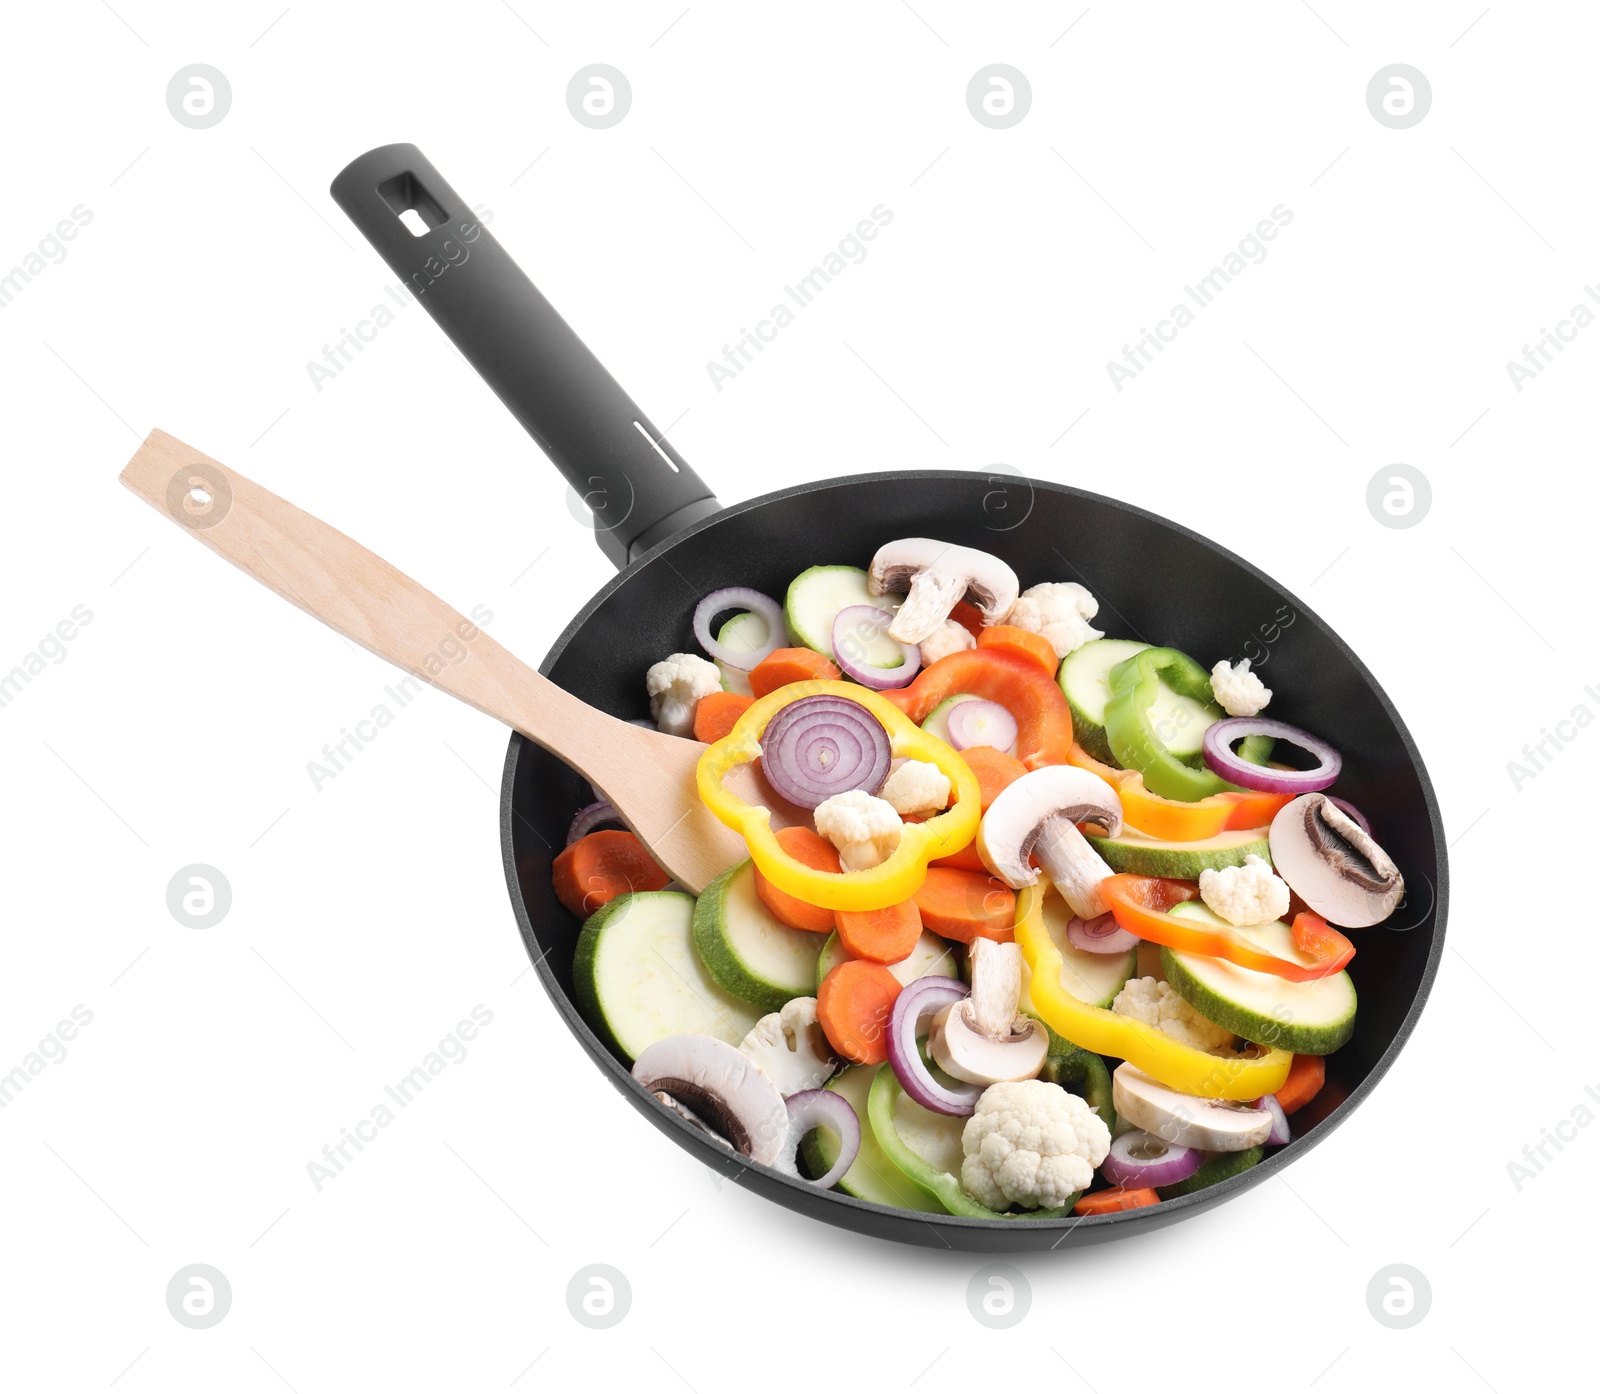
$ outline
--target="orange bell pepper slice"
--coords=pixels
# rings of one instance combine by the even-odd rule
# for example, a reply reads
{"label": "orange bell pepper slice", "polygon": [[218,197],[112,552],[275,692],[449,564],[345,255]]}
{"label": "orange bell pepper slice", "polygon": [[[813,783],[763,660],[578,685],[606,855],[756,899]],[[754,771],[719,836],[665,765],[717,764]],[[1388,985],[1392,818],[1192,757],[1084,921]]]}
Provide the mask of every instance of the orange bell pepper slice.
{"label": "orange bell pepper slice", "polygon": [[1315,981],[1342,970],[1355,954],[1355,944],[1321,917],[1306,911],[1297,915],[1291,927],[1293,949],[1311,961],[1297,962],[1282,958],[1248,941],[1231,926],[1210,924],[1169,915],[1173,906],[1198,898],[1198,890],[1191,882],[1121,873],[1104,879],[1099,886],[1118,925],[1142,939],[1188,953],[1217,958],[1294,982]]}
{"label": "orange bell pepper slice", "polygon": [[880,695],[919,725],[940,702],[965,692],[1000,704],[1018,721],[1017,757],[1029,770],[1066,763],[1072,743],[1072,722],[1066,699],[1054,677],[1033,660],[1004,648],[991,647],[957,651],[928,666],[906,687],[884,691]]}
{"label": "orange bell pepper slice", "polygon": [[1074,742],[1067,762],[1096,774],[1117,789],[1126,823],[1148,836],[1169,841],[1196,841],[1212,837],[1226,830],[1264,828],[1293,795],[1246,791],[1225,791],[1194,802],[1168,799],[1148,791],[1140,771],[1114,768],[1095,759]]}

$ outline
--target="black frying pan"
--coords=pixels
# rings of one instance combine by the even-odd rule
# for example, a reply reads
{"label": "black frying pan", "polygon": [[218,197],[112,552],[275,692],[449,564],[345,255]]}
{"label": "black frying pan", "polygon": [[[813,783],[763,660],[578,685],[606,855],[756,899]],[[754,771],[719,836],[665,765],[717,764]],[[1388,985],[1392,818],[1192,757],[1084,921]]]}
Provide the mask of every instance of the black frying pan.
{"label": "black frying pan", "polygon": [[[1408,881],[1408,898],[1385,925],[1355,932],[1359,952],[1349,968],[1361,1001],[1353,1039],[1328,1060],[1327,1086],[1294,1120],[1296,1139],[1257,1166],[1226,1182],[1159,1206],[1081,1220],[994,1220],[932,1216],[868,1204],[741,1161],[652,1098],[582,1020],[572,997],[571,963],[579,924],[553,897],[549,867],[574,812],[591,798],[586,785],[555,757],[513,733],[502,777],[501,840],[510,896],[528,953],[556,1008],[605,1077],[657,1126],[706,1165],[782,1205],[848,1229],[914,1244],[987,1252],[1051,1248],[1139,1233],[1196,1213],[1282,1171],[1351,1113],[1392,1064],[1421,1012],[1443,951],[1448,869],[1439,810],[1420,755],[1394,707],[1358,658],[1312,611],[1249,563],[1176,523],[1111,499],[1043,481],[956,471],[905,471],[825,480],[723,508],[418,150],[402,143],[373,150],[351,163],[332,184],[332,195],[595,512],[596,541],[622,571],[586,604],[551,649],[540,671],[585,702],[620,717],[647,716],[644,670],[669,652],[695,650],[689,616],[701,594],[737,584],[779,596],[797,573],[818,563],[864,563],[882,542],[901,536],[931,536],[1001,554],[1027,585],[1046,580],[1081,579],[1099,599],[1107,632],[1202,655],[1270,656],[1275,709],[1331,741],[1345,757],[1339,791],[1366,812]],[[428,229],[416,236],[399,219],[411,209]]]}

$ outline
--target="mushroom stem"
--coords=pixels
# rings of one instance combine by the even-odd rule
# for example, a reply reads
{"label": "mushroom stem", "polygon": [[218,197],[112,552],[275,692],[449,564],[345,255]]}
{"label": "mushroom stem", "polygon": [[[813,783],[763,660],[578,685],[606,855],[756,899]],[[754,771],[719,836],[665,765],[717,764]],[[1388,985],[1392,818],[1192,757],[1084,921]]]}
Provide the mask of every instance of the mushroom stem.
{"label": "mushroom stem", "polygon": [[1003,1040],[1013,1035],[1013,1024],[1017,1019],[1022,986],[1021,953],[1017,945],[979,938],[974,940],[970,948],[970,974],[972,986],[967,1004],[972,1025],[984,1036],[992,1040]]}
{"label": "mushroom stem", "polygon": [[1099,884],[1113,874],[1111,869],[1087,841],[1075,825],[1065,817],[1057,816],[1046,821],[1032,849],[1044,873],[1076,915],[1085,920],[1097,918],[1108,912],[1108,906]]}
{"label": "mushroom stem", "polygon": [[967,591],[971,582],[967,576],[929,566],[912,577],[905,602],[888,628],[889,637],[903,643],[919,643],[933,635]]}

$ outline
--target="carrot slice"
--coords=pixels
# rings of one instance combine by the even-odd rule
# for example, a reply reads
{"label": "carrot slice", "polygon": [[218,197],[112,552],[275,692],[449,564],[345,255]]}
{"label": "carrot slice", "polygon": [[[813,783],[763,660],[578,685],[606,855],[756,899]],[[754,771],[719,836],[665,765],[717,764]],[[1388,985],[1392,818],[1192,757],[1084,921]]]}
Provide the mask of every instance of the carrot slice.
{"label": "carrot slice", "polygon": [[1014,892],[1002,882],[984,872],[975,872],[946,867],[930,867],[923,884],[913,896],[924,927],[945,938],[966,944],[979,937],[1005,942],[1012,942],[1016,898]]}
{"label": "carrot slice", "polygon": [[824,656],[810,648],[783,648],[776,650],[749,672],[749,683],[755,698],[761,698],[780,687],[798,682],[818,679],[837,680],[841,677],[840,670]]}
{"label": "carrot slice", "polygon": [[[1028,771],[1021,761],[991,746],[971,746],[960,752],[979,783],[981,811],[986,812],[1002,790]],[[930,866],[988,873],[978,853],[975,839],[961,850],[931,862]]]}
{"label": "carrot slice", "polygon": [[969,747],[960,753],[979,783],[981,809],[985,812],[1004,789],[1028,772],[1026,767],[1020,760],[993,747],[980,745]]}
{"label": "carrot slice", "polygon": [[604,830],[587,834],[561,852],[554,860],[551,880],[558,900],[579,919],[587,918],[622,893],[662,890],[669,882],[669,876],[652,859],[632,831]]}
{"label": "carrot slice", "polygon": [[1292,1114],[1309,1103],[1321,1090],[1325,1082],[1326,1072],[1324,1057],[1298,1054],[1293,1058],[1285,1085],[1276,1092],[1275,1096],[1286,1115]]}
{"label": "carrot slice", "polygon": [[1155,1205],[1161,1201],[1157,1193],[1153,1188],[1130,1188],[1114,1187],[1083,1196],[1073,1206],[1074,1213],[1083,1216],[1107,1214]]}
{"label": "carrot slice", "polygon": [[754,702],[754,697],[727,691],[718,691],[701,698],[696,706],[694,721],[694,738],[701,742],[712,743],[729,734],[738,719]]}
{"label": "carrot slice", "polygon": [[850,959],[836,965],[822,981],[817,996],[817,1018],[827,1039],[837,1053],[858,1064],[879,1064],[887,1059],[887,1031],[893,1006],[902,986],[886,966],[861,959]]}
{"label": "carrot slice", "polygon": [[1052,677],[1056,675],[1060,662],[1051,643],[1041,635],[1010,625],[1002,624],[985,628],[977,635],[977,648],[1001,648],[1011,650],[1040,663]]}
{"label": "carrot slice", "polygon": [[887,964],[897,963],[909,956],[920,938],[923,928],[916,900],[907,900],[885,908],[861,912],[841,911],[835,912],[835,921],[841,944],[852,957]]}
{"label": "carrot slice", "polygon": [[[788,927],[815,933],[830,933],[835,929],[834,912],[805,902],[774,885],[755,868],[755,882],[758,895],[774,916]],[[842,870],[837,851],[833,845],[809,828],[798,825],[778,830],[775,836],[781,848],[790,856],[813,870],[838,873]]]}

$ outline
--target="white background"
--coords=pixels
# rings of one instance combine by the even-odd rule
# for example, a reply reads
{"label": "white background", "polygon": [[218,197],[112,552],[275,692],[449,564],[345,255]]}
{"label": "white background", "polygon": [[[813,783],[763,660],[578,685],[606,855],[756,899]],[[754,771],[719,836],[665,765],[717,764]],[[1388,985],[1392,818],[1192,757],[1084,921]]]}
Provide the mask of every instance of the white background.
{"label": "white background", "polygon": [[[7,897],[0,993],[0,1072],[20,1062],[79,1003],[94,1020],[1,1114],[3,1382],[18,1389],[489,1389],[591,1381],[710,1391],[816,1383],[965,1390],[995,1380],[1111,1390],[1135,1378],[1191,1388],[1539,1387],[1577,1371],[1592,1249],[1600,1129],[1585,1129],[1518,1191],[1506,1167],[1598,1085],[1585,873],[1599,732],[1590,728],[1518,792],[1505,765],[1600,682],[1592,637],[1594,329],[1518,393],[1504,365],[1579,301],[1596,265],[1594,17],[1588,6],[1443,4],[1046,5],[744,4],[187,5],[85,0],[9,12],[2,268],[17,264],[80,203],[94,219],[0,314],[7,456],[0,672],[21,661],[78,604],[94,618],[1,714]],[[997,1333],[969,1317],[965,1289],[981,1260],[885,1247],[803,1220],[711,1178],[602,1085],[526,970],[503,888],[495,823],[502,730],[430,691],[318,793],[305,764],[381,699],[392,674],[213,558],[114,483],[141,435],[158,424],[342,527],[460,606],[487,605],[495,637],[534,662],[608,570],[539,454],[414,304],[318,393],[305,364],[378,302],[388,274],[325,193],[348,158],[396,139],[426,151],[724,500],[854,469],[997,465],[1118,495],[1204,529],[1303,595],[1354,645],[1401,708],[1431,767],[1455,849],[1451,948],[1415,1040],[1373,1099],[1284,1181],[1148,1239],[1017,1261],[1033,1291],[1029,1318]],[[718,394],[704,365],[880,202],[893,224],[752,367]],[[1294,221],[1152,367],[1118,394],[1104,366],[1280,203]],[[468,1054],[319,1194],[305,1167],[479,1003],[494,1013]],[[566,82],[592,61],[620,67],[634,89],[628,117],[598,132],[568,114]],[[633,1305],[621,1325],[592,1332],[567,1313],[567,1280],[595,1261],[626,1273]],[[1369,478],[1402,461],[1432,481],[1432,511],[1410,530],[1380,527],[1365,506]],[[1433,1309],[1411,1330],[1386,1330],[1367,1311],[1368,1279],[1393,1262],[1428,1275]],[[173,872],[197,861],[222,869],[235,899],[215,929],[179,925],[164,900]],[[1033,106],[1010,130],[987,130],[966,109],[967,80],[995,61],[1027,74]],[[1428,75],[1433,107],[1411,130],[1386,129],[1367,110],[1368,78],[1397,61]],[[233,106],[212,129],[188,130],[165,107],[167,80],[195,61],[227,74]],[[168,1315],[167,1280],[196,1261],[228,1275],[232,1310],[203,1332]]]}

